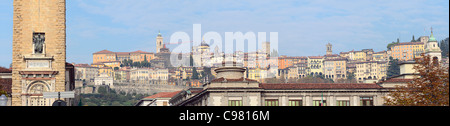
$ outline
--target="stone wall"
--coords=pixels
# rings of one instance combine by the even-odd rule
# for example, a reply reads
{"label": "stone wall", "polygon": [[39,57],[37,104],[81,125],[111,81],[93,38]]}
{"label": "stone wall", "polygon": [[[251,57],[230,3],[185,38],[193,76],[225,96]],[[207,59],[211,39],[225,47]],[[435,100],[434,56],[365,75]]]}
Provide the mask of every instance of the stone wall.
{"label": "stone wall", "polygon": [[121,92],[122,91],[126,93],[147,94],[152,95],[153,93],[164,92],[171,92],[183,90],[190,88],[185,86],[171,85],[160,85],[148,83],[139,83],[121,82],[115,82],[114,84],[114,88],[111,89],[113,89],[117,92]]}

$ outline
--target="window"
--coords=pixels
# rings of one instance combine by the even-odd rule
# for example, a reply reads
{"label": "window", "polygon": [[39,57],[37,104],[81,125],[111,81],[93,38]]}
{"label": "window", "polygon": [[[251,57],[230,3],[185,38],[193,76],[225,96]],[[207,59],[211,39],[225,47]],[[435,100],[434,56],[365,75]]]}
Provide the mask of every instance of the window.
{"label": "window", "polygon": [[289,106],[302,106],[302,100],[289,100]]}
{"label": "window", "polygon": [[228,106],[243,106],[242,101],[243,100],[229,100],[228,102]]}
{"label": "window", "polygon": [[266,99],[265,102],[265,106],[279,106],[279,104],[278,99]]}
{"label": "window", "polygon": [[323,100],[323,105],[322,103],[321,105],[322,101],[321,103],[322,100],[314,100],[313,102],[313,106],[326,106],[326,100]]}
{"label": "window", "polygon": [[338,106],[350,106],[350,101],[348,100],[338,100],[336,104]]}
{"label": "window", "polygon": [[363,106],[373,106],[373,97],[360,97],[360,105]]}

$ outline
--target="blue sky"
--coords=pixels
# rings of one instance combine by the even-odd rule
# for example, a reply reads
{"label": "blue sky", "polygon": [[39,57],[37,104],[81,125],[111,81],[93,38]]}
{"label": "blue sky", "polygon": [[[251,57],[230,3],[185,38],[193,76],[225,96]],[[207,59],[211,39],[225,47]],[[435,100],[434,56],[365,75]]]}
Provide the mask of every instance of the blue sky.
{"label": "blue sky", "polygon": [[[154,52],[156,36],[159,29],[164,37],[164,41],[168,42],[170,35],[175,32],[182,31],[190,34],[192,40],[192,24],[202,24],[202,34],[211,31],[219,32],[223,37],[225,32],[272,32],[279,32],[278,47],[280,55],[301,56],[325,55],[325,44],[329,42],[333,45],[333,52],[338,53],[342,51],[369,49],[376,51],[386,50],[386,45],[400,37],[401,42],[410,41],[414,34],[416,38],[430,34],[430,27],[433,27],[434,34],[437,39],[441,40],[449,36],[449,0],[443,0],[314,0],[188,0],[93,0],[67,0],[67,62],[92,63],[92,53],[106,49],[119,52],[123,52],[140,50]],[[0,2],[0,61],[0,66],[8,66],[12,61],[12,23],[13,11],[12,0]],[[167,47],[174,48],[175,44]]]}

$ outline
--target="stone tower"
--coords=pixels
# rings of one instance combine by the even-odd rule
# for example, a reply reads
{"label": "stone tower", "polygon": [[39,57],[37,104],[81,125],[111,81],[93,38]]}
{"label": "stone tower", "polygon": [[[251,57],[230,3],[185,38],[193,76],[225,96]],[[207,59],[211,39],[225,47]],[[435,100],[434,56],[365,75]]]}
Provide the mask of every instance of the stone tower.
{"label": "stone tower", "polygon": [[68,87],[66,83],[66,9],[65,0],[14,0],[13,3],[14,8],[13,15],[13,60],[12,66],[13,70],[12,75],[12,106],[50,106],[55,100],[55,98],[43,98],[43,92],[58,92],[67,91]]}
{"label": "stone tower", "polygon": [[441,50],[439,46],[438,47],[438,43],[433,34],[432,27],[431,30],[431,34],[428,41],[425,43],[424,48],[425,55],[430,55],[432,59],[437,58],[438,61],[441,61]]}
{"label": "stone tower", "polygon": [[160,32],[159,32],[157,37],[156,40],[156,53],[159,53],[161,48],[163,48],[164,47],[163,38]]}
{"label": "stone tower", "polygon": [[326,46],[327,47],[326,54],[327,55],[331,55],[332,53],[332,46],[329,42]]}

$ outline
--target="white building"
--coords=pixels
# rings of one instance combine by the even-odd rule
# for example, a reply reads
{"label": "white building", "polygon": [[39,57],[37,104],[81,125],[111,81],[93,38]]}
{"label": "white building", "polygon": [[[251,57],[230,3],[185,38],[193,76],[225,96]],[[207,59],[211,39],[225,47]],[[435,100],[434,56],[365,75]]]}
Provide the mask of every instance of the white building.
{"label": "white building", "polygon": [[161,92],[151,96],[146,97],[140,100],[135,106],[170,106],[169,101],[173,96],[181,92],[182,91],[176,91],[174,92]]}
{"label": "white building", "polygon": [[107,85],[111,88],[113,88],[114,87],[113,82],[114,78],[113,80],[113,77],[108,76],[106,73],[102,73],[100,76],[96,77],[95,78],[95,85]]}

